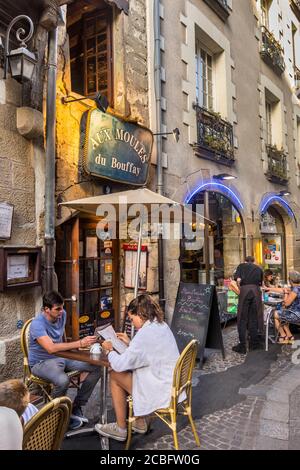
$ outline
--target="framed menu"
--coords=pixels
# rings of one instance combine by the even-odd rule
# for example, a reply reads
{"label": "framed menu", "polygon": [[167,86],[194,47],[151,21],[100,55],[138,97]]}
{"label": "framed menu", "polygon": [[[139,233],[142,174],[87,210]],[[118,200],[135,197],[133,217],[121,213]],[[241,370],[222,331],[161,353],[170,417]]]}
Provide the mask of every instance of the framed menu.
{"label": "framed menu", "polygon": [[16,279],[20,280],[21,279],[28,279],[29,275],[29,255],[25,254],[26,255],[12,255],[7,257],[7,281],[11,281]]}
{"label": "framed menu", "polygon": [[11,288],[31,287],[36,286],[41,284],[41,247],[35,247],[35,248],[4,246],[6,247],[0,247],[0,293]]}
{"label": "framed menu", "polygon": [[[135,281],[135,277],[137,254],[137,245],[124,244],[123,246],[125,255],[125,288],[134,288]],[[147,290],[147,257],[148,253],[147,250],[147,246],[143,245],[142,244],[141,251],[140,265],[139,276],[138,289],[143,290]]]}
{"label": "framed menu", "polygon": [[0,239],[10,239],[11,237],[12,222],[14,206],[10,204],[6,203],[0,203]]}

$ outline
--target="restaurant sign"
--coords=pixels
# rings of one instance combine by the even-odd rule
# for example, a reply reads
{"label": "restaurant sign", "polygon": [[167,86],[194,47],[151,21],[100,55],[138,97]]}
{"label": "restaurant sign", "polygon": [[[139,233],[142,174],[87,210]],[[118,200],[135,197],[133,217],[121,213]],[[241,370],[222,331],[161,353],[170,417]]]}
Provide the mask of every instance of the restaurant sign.
{"label": "restaurant sign", "polygon": [[140,186],[145,184],[148,176],[153,140],[153,135],[150,130],[134,123],[121,120],[109,114],[104,113],[97,109],[95,109],[89,112],[87,122],[87,128],[84,151],[85,170],[90,174],[96,176],[119,182]]}

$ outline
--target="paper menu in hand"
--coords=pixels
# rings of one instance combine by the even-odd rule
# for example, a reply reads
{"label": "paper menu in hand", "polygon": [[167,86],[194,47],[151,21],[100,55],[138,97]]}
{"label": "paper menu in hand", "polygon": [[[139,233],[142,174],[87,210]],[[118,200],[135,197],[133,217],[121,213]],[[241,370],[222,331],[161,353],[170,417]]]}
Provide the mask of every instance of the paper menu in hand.
{"label": "paper menu in hand", "polygon": [[110,324],[103,328],[99,327],[95,329],[95,334],[99,335],[102,339],[106,340],[110,340],[115,351],[116,351],[120,354],[121,354],[126,350],[127,346],[125,343],[118,338],[114,329],[111,324]]}

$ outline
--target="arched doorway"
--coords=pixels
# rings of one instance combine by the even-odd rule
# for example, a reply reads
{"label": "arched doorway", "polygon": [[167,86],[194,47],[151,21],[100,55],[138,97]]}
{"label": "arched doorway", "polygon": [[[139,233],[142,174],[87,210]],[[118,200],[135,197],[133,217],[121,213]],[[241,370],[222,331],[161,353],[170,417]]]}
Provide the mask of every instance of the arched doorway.
{"label": "arched doorway", "polygon": [[214,185],[210,184],[208,188],[195,193],[191,197],[187,202],[193,205],[193,210],[195,210],[195,205],[203,206],[203,211],[204,215],[215,223],[206,225],[203,235],[203,243],[201,248],[197,250],[186,249],[187,243],[183,238],[181,249],[181,279],[183,282],[206,283],[214,284],[220,287],[224,285],[224,281],[233,275],[233,272],[238,264],[243,261],[245,254],[245,230],[241,212],[241,203],[238,209],[238,199],[234,202],[229,196],[224,194],[218,190],[214,190]]}
{"label": "arched doorway", "polygon": [[271,269],[277,277],[279,284],[283,284],[287,282],[288,271],[295,268],[295,233],[297,226],[297,222],[295,214],[291,207],[290,203],[283,197],[277,194],[271,193],[267,193],[263,198],[260,205],[260,213],[261,217],[260,230],[261,239],[256,244],[256,248],[257,258],[264,269]]}

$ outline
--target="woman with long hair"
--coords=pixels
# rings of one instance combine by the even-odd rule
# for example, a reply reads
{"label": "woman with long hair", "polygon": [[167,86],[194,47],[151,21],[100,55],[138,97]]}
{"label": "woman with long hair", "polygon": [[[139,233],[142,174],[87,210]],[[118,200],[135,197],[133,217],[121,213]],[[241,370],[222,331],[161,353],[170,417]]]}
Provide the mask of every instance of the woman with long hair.
{"label": "woman with long hair", "polygon": [[133,427],[133,431],[144,434],[147,430],[147,426],[144,417],[155,410],[169,405],[171,393],[174,367],[179,356],[179,353],[175,339],[169,327],[163,320],[163,313],[158,304],[148,294],[143,294],[134,299],[128,306],[128,316],[137,332],[131,341],[125,333],[117,333],[118,337],[128,345],[124,353],[120,354],[114,351],[110,341],[104,341],[101,346],[106,351],[111,368],[110,377],[110,385],[113,404],[116,416],[116,422],[107,424],[96,424],[95,429],[99,434],[120,441],[125,441],[127,437],[126,417],[127,411],[127,405],[126,398],[128,394],[132,395],[134,415],[141,419],[136,419]]}

